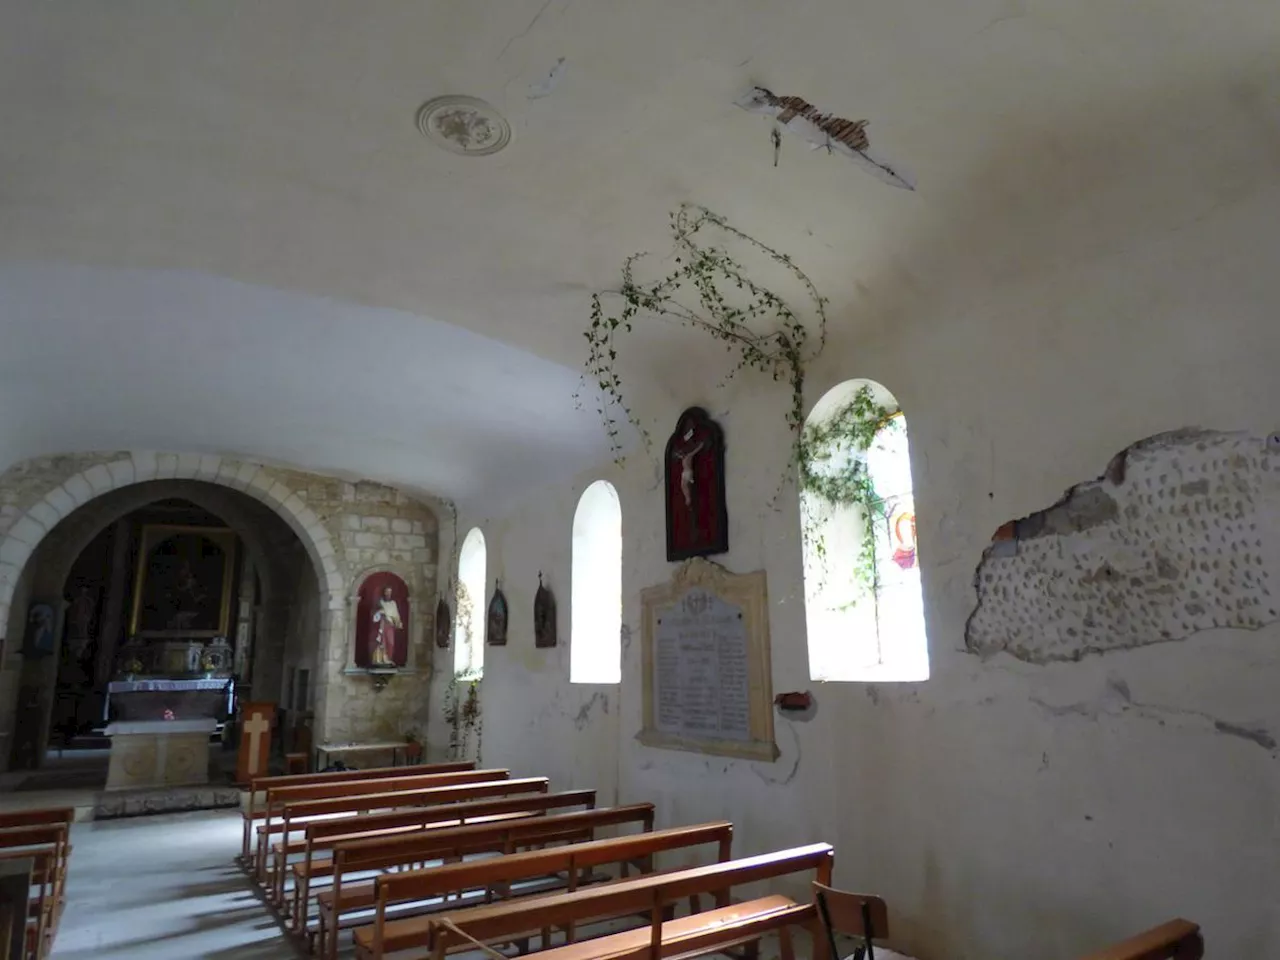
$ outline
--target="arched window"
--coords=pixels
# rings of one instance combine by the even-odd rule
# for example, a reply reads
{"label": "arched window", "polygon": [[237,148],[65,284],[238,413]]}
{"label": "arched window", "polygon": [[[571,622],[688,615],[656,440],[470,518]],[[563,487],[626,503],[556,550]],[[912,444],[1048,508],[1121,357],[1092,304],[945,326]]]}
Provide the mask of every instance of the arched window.
{"label": "arched window", "polygon": [[832,389],[816,405],[805,423],[800,483],[800,503],[803,531],[805,602],[811,679],[829,681],[923,681],[930,675],[918,557],[907,426],[892,394],[877,383],[854,379]]}
{"label": "arched window", "polygon": [[622,568],[622,534],[620,501],[615,489],[608,481],[599,480],[590,485],[581,497],[574,517],[572,537],[571,622],[570,645],[570,680],[574,683],[616,684],[621,681]]}
{"label": "arched window", "polygon": [[487,556],[484,537],[479,528],[473,528],[464,539],[459,555],[458,577],[455,598],[455,656],[454,671],[456,676],[472,679],[482,676],[486,618],[484,607]]}

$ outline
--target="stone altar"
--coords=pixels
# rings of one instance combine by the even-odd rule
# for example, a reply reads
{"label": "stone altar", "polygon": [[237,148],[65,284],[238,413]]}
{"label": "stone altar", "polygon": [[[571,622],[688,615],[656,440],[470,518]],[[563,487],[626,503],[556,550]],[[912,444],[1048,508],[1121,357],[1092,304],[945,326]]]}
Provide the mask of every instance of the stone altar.
{"label": "stone altar", "polygon": [[176,718],[181,720],[231,715],[234,701],[234,681],[231,677],[201,679],[171,679],[157,678],[113,681],[109,684],[105,702],[103,720],[107,721],[113,708],[117,719],[127,721],[161,720],[165,710],[170,710]]}
{"label": "stone altar", "polygon": [[136,789],[201,784],[208,783],[209,747],[210,735],[216,730],[216,722],[212,717],[182,720],[124,721],[108,725],[105,732],[111,739],[110,762],[106,790]]}

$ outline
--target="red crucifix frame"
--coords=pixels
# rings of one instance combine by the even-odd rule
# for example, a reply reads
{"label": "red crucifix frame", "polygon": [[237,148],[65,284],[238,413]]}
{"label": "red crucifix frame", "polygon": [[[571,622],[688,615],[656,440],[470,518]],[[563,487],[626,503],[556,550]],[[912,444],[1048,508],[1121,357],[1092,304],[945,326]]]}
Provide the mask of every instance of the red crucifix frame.
{"label": "red crucifix frame", "polygon": [[728,522],[725,489],[723,430],[701,408],[691,407],[682,414],[665,448],[665,484],[667,560],[671,562],[726,553],[728,549]]}

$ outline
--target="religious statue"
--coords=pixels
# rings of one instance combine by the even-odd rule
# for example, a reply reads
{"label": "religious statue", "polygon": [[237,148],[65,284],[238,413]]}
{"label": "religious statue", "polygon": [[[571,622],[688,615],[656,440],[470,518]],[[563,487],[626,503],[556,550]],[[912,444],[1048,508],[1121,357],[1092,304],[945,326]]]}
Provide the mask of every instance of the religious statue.
{"label": "religious statue", "polygon": [[723,436],[721,429],[701,408],[685,410],[666,446],[666,500],[667,560],[674,562],[698,556],[706,556],[728,552],[728,524],[725,491]]}
{"label": "religious statue", "polygon": [[489,605],[487,623],[487,640],[489,645],[500,646],[505,646],[507,642],[508,616],[508,607],[506,598],[500,586],[500,581],[495,581],[495,590]]}
{"label": "religious statue", "polygon": [[554,595],[543,585],[541,572],[539,575],[539,585],[535,596],[534,611],[534,623],[535,647],[542,648],[556,647],[557,641],[556,606]]}
{"label": "religious statue", "polygon": [[363,582],[358,591],[358,608],[356,612],[355,661],[357,666],[382,670],[406,666],[408,654],[408,629],[411,615],[407,584],[394,573],[384,571],[370,574]]}
{"label": "religious statue", "polygon": [[397,632],[403,630],[403,622],[390,586],[385,586],[382,591],[371,618],[370,658],[372,666],[396,666],[396,656]]}

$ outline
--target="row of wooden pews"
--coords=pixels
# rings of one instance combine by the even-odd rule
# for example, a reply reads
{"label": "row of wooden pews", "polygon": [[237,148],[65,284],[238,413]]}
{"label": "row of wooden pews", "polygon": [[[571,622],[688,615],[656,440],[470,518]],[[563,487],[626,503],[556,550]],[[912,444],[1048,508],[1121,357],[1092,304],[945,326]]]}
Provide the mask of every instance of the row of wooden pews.
{"label": "row of wooden pews", "polygon": [[[349,933],[359,960],[377,960],[404,952],[441,960],[450,954],[476,951],[502,957],[495,949],[512,947],[551,960],[648,960],[716,954],[736,948],[746,960],[756,958],[762,937],[776,935],[783,960],[795,958],[794,929],[804,929],[817,960],[829,960],[834,942],[823,914],[837,931],[878,940],[888,935],[888,913],[881,899],[832,889],[833,849],[825,842],[738,859],[732,855],[733,824],[723,821],[655,830],[655,807],[646,802],[599,809],[593,790],[551,791],[547,777],[512,778],[507,769],[481,769],[467,762],[256,779],[244,815],[243,865],[285,927],[320,957],[332,960]],[[1179,920],[1087,960],[1198,960],[1199,930]],[[799,901],[776,892],[743,897],[743,887],[813,889],[813,896]],[[658,857],[703,865],[662,870]]]}
{"label": "row of wooden pews", "polygon": [[22,955],[31,960],[40,960],[50,954],[65,904],[65,887],[71,849],[70,832],[74,817],[73,808],[55,808],[0,813],[0,862],[17,867],[23,860],[30,863],[30,874],[19,874],[26,883],[25,901],[20,894],[14,902],[5,904],[6,916],[3,925],[9,932],[21,925],[25,928]]}

